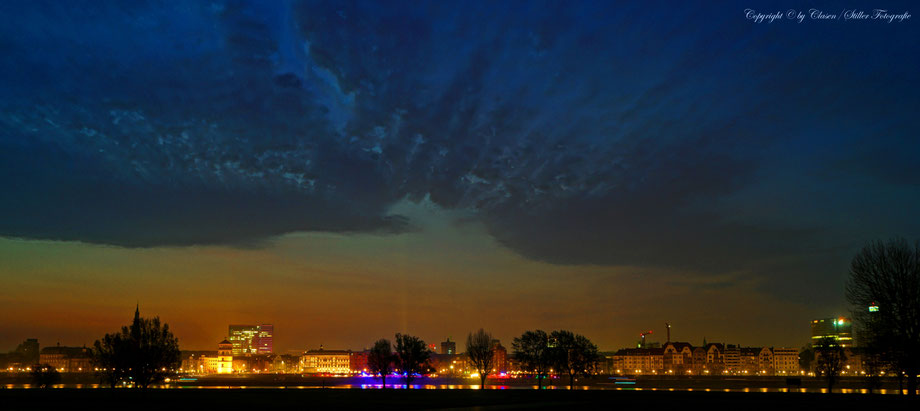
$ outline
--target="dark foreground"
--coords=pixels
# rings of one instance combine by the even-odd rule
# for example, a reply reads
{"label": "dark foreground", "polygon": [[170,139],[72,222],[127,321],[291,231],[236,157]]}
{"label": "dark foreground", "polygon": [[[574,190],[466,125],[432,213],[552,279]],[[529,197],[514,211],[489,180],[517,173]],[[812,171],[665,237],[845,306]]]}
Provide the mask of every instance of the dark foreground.
{"label": "dark foreground", "polygon": [[155,389],[145,391],[124,389],[45,389],[0,389],[0,408],[5,410],[66,409],[171,409],[227,410],[232,409],[442,409],[450,408],[505,409],[658,409],[677,405],[681,409],[726,409],[730,407],[786,409],[897,409],[916,405],[917,401],[896,395],[863,395],[792,393],[682,392],[621,391],[503,390],[420,390],[388,389],[384,390],[350,389]]}

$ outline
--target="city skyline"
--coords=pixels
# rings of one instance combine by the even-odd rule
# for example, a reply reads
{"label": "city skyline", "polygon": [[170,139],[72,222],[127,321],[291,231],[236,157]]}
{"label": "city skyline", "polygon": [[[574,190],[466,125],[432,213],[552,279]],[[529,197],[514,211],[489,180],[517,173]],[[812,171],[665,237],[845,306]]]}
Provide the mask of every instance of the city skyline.
{"label": "city skyline", "polygon": [[[613,351],[625,348],[659,346],[669,342],[691,343],[695,346],[702,346],[714,342],[739,346],[755,346],[799,349],[808,344],[814,344],[819,338],[836,333],[838,325],[846,342],[844,346],[848,347],[858,342],[853,340],[851,319],[841,316],[810,320],[810,332],[803,340],[803,344],[785,346],[781,344],[766,343],[762,341],[755,343],[741,344],[731,339],[710,338],[703,335],[701,342],[689,339],[670,338],[670,323],[665,323],[662,332],[656,333],[651,329],[639,333],[631,344],[614,347],[601,347],[601,351]],[[281,350],[274,350],[274,324],[257,324],[251,325],[229,324],[227,333],[221,337],[215,345],[226,341],[232,344],[233,356],[244,356],[268,354],[287,354],[300,353],[311,350],[349,350],[360,351],[370,349],[368,345],[360,346],[329,345],[321,342],[315,345],[305,345],[301,348],[292,348]],[[449,354],[463,354],[465,348],[462,341],[457,346],[457,340],[452,333],[447,336],[430,340],[423,338],[431,351],[439,353],[447,348]],[[182,346],[180,341],[180,348],[184,351],[217,351],[209,347],[194,347]],[[82,346],[91,347],[93,342],[82,344],[66,344],[57,341],[51,346],[73,347]],[[37,338],[30,337],[20,341],[17,345],[32,341],[42,341]],[[816,327],[819,323],[823,324],[826,321],[832,325],[831,329]],[[519,336],[518,332],[506,341],[510,341]],[[504,334],[499,331],[492,334],[496,336]],[[391,335],[379,338],[391,338]],[[503,341],[500,337],[495,341]],[[10,349],[0,353],[14,350]],[[251,329],[252,333],[246,333]]]}
{"label": "city skyline", "polygon": [[529,329],[569,329],[611,349],[630,346],[647,329],[661,341],[665,322],[673,324],[672,339],[797,347],[809,341],[810,320],[851,315],[843,290],[854,254],[871,241],[900,237],[918,241],[920,113],[920,34],[908,2],[889,5],[903,19],[763,20],[776,5],[567,2],[239,2],[221,0],[204,3],[101,3],[89,5],[12,2],[0,6],[0,52],[0,317],[0,349],[13,348],[28,337],[70,345],[89,345],[128,322],[135,306],[168,324],[184,349],[211,348],[230,324],[273,324],[276,352],[314,347],[368,347],[377,339],[407,332],[433,344],[483,327],[505,342]]}

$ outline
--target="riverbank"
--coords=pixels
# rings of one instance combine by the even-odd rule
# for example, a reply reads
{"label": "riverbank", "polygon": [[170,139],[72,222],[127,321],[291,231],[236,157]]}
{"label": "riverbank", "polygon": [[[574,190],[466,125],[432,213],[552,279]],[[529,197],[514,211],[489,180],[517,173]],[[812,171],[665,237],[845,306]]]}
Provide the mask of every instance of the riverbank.
{"label": "riverbank", "polygon": [[0,402],[5,410],[60,409],[72,408],[76,403],[83,407],[120,407],[128,409],[239,409],[273,407],[357,409],[443,409],[447,408],[512,409],[555,409],[569,407],[584,409],[605,409],[635,406],[650,409],[666,406],[679,406],[683,409],[694,409],[697,405],[709,409],[737,406],[813,408],[844,407],[848,409],[884,409],[907,406],[911,400],[904,396],[789,393],[669,391],[561,390],[428,390],[402,389],[276,389],[230,389],[224,390],[202,389],[143,390],[17,389],[0,389]]}

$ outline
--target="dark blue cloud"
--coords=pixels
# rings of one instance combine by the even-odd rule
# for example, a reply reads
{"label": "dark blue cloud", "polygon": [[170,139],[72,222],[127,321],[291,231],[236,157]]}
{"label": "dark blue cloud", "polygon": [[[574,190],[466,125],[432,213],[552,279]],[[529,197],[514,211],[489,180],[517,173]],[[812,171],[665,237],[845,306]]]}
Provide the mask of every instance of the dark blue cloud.
{"label": "dark blue cloud", "polygon": [[[0,235],[75,240],[133,246],[246,243],[297,230],[368,231],[406,229],[406,220],[385,213],[398,200],[429,198],[445,208],[475,208],[496,238],[526,256],[557,263],[658,264],[701,270],[743,270],[767,260],[809,258],[816,248],[853,247],[857,239],[899,231],[903,235],[920,234],[916,220],[898,226],[892,221],[920,197],[917,192],[918,35],[915,23],[821,22],[755,24],[744,18],[743,7],[593,2],[354,2],[215,2],[198,4],[145,2],[71,3],[6,2],[0,10],[6,23],[0,29],[2,101]],[[860,195],[872,195],[893,212],[862,219]],[[765,205],[764,194],[790,186],[805,197],[778,196],[775,207]],[[808,202],[824,204],[839,194],[831,220]]]}

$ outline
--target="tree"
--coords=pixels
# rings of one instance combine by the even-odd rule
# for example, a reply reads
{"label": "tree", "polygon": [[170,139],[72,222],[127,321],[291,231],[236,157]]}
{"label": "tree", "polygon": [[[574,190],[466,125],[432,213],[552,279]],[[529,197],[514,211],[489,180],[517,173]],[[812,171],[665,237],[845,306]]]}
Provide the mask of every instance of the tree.
{"label": "tree", "polygon": [[899,375],[907,374],[908,395],[916,395],[917,375],[920,371],[920,351],[916,347],[920,346],[920,241],[911,246],[904,238],[895,238],[886,243],[879,241],[873,242],[864,247],[852,260],[849,279],[846,286],[846,297],[851,306],[853,317],[861,331],[862,344],[868,346]]}
{"label": "tree", "polygon": [[481,388],[485,388],[486,384],[486,378],[492,371],[494,363],[494,347],[492,341],[492,335],[484,331],[481,327],[476,333],[469,333],[466,342],[466,351],[471,363],[476,369],[481,380]]}
{"label": "tree", "polygon": [[97,374],[103,383],[115,388],[119,382],[129,379],[128,372],[131,366],[129,356],[123,354],[129,351],[127,344],[129,341],[123,338],[121,333],[114,334],[106,334],[102,339],[95,342],[91,355],[95,366],[97,367]]}
{"label": "tree", "polygon": [[395,357],[392,351],[392,347],[390,341],[386,339],[380,339],[374,343],[374,345],[368,355],[368,366],[372,373],[381,375],[383,388],[386,388],[386,377],[392,370]]}
{"label": "tree", "polygon": [[131,326],[124,326],[119,333],[105,335],[102,339],[95,342],[92,355],[95,366],[102,369],[100,373],[103,381],[114,387],[117,383],[126,379],[131,380],[137,388],[147,388],[152,384],[163,380],[168,373],[179,365],[180,355],[177,338],[171,333],[167,324],[161,325],[158,317],[151,319],[141,318],[137,309]]}
{"label": "tree", "polygon": [[542,378],[546,377],[553,363],[553,360],[549,345],[549,336],[542,330],[524,332],[521,337],[515,338],[512,343],[513,357],[520,362],[522,370],[531,371],[537,379],[538,385],[538,389],[542,388]]}
{"label": "tree", "polygon": [[417,337],[398,333],[396,336],[396,360],[398,368],[404,375],[407,388],[416,374],[419,374],[427,368],[430,354],[424,341]]}
{"label": "tree", "polygon": [[799,363],[800,369],[807,371],[811,370],[811,365],[815,358],[815,353],[811,343],[808,343],[801,348],[799,355]]}
{"label": "tree", "polygon": [[833,386],[837,380],[846,360],[846,356],[843,347],[832,337],[823,337],[815,348],[816,362],[816,372],[824,376],[828,385],[828,392],[832,392]]}
{"label": "tree", "polygon": [[34,384],[39,388],[49,388],[54,384],[58,383],[61,379],[60,373],[52,366],[48,364],[35,364],[32,368],[30,375]]}
{"label": "tree", "polygon": [[574,388],[575,378],[580,375],[587,376],[589,372],[593,372],[598,361],[598,347],[587,338],[581,335],[577,335],[569,331],[561,330],[557,331],[553,331],[549,338],[556,341],[556,346],[551,349],[555,352],[553,356],[555,366],[559,371],[564,371],[569,375],[570,381],[570,389]]}

